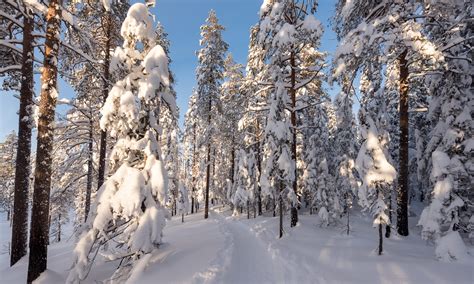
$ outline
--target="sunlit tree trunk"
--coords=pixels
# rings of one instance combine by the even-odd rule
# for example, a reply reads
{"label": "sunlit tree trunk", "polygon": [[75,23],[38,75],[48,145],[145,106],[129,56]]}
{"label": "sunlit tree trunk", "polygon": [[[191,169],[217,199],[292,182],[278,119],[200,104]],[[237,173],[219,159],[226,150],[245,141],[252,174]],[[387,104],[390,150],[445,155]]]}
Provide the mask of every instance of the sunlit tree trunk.
{"label": "sunlit tree trunk", "polygon": [[34,187],[29,249],[30,247],[27,283],[31,283],[41,275],[47,268],[47,249],[49,233],[49,211],[52,166],[52,152],[54,133],[54,129],[55,109],[57,97],[57,68],[61,18],[61,4],[59,0],[50,0],[46,18],[46,25],[45,54],[42,72],[42,81],[41,98],[39,107],[38,130]]}
{"label": "sunlit tree trunk", "polygon": [[33,100],[33,55],[34,53],[32,32],[34,24],[33,19],[28,16],[24,16],[23,21],[22,62],[19,119],[18,144],[16,159],[15,172],[14,198],[12,222],[11,254],[10,265],[12,266],[26,254],[27,248],[28,226],[28,195],[30,175],[31,135],[31,128]]}

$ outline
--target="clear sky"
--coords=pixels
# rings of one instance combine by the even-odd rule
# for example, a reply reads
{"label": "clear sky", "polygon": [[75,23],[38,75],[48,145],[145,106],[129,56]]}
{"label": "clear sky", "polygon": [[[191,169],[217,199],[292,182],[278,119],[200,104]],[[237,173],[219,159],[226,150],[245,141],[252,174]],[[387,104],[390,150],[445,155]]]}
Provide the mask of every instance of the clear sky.
{"label": "clear sky", "polygon": [[[258,13],[263,0],[156,0],[156,7],[152,9],[152,13],[156,15],[156,20],[160,21],[169,35],[172,62],[171,67],[177,79],[176,87],[178,104],[180,108],[181,123],[187,107],[188,99],[195,84],[195,71],[197,63],[196,52],[199,48],[200,26],[204,23],[210,9],[215,10],[220,22],[226,29],[223,34],[223,38],[229,45],[229,51],[233,54],[236,61],[242,64],[246,63],[249,39],[249,28],[258,21]],[[0,140],[13,130],[17,131],[18,119],[17,113],[19,102],[11,93],[1,93],[0,98]],[[337,42],[336,37],[329,23],[329,19],[333,16],[336,0],[320,0],[316,17],[323,23],[325,30],[322,41],[321,51],[327,51],[330,55],[335,50]],[[74,95],[70,87],[62,81],[59,86],[59,96],[69,98]],[[336,92],[327,87],[330,94]],[[38,92],[39,78],[36,78]],[[60,112],[65,107],[59,107]]]}

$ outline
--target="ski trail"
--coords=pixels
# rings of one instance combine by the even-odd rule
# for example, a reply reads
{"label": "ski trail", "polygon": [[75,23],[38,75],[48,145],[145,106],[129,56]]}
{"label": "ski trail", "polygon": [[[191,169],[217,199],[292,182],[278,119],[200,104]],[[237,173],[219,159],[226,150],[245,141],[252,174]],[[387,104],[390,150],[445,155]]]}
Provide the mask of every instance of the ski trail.
{"label": "ski trail", "polygon": [[190,283],[221,283],[221,279],[223,274],[229,267],[231,260],[229,256],[232,254],[234,247],[233,239],[229,231],[225,229],[219,219],[221,218],[216,218],[216,213],[210,210],[210,218],[218,224],[218,229],[220,233],[224,236],[224,245],[217,253],[215,258],[210,262],[210,266],[206,271],[195,274],[192,279]]}
{"label": "ski trail", "polygon": [[214,217],[220,222],[221,226],[227,235],[231,236],[231,253],[226,256],[226,267],[221,272],[220,277],[215,279],[219,283],[275,283],[285,279],[284,274],[284,268],[280,260],[273,257],[267,248],[267,245],[252,232],[250,227],[231,217],[225,217],[216,212]]}

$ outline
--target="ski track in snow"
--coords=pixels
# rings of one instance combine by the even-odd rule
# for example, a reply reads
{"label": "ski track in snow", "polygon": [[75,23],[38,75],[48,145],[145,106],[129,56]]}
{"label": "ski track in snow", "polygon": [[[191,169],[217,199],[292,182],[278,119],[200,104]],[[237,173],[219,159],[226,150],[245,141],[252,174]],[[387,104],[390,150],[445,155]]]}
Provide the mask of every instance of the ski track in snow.
{"label": "ski track in snow", "polygon": [[281,279],[283,267],[280,261],[272,256],[263,241],[254,235],[249,227],[237,220],[231,217],[226,217],[221,214],[215,214],[220,223],[226,236],[230,236],[231,242],[230,247],[232,252],[227,254],[225,262],[227,265],[222,272],[222,277],[216,282],[235,283],[274,283]]}
{"label": "ski track in snow", "polygon": [[231,260],[230,256],[234,250],[234,242],[233,237],[227,229],[223,223],[221,218],[215,212],[214,210],[210,212],[210,217],[213,221],[217,223],[219,231],[224,237],[224,245],[217,253],[216,257],[210,262],[210,266],[206,271],[195,274],[192,279],[191,283],[217,283],[222,281],[223,275],[229,268]]}

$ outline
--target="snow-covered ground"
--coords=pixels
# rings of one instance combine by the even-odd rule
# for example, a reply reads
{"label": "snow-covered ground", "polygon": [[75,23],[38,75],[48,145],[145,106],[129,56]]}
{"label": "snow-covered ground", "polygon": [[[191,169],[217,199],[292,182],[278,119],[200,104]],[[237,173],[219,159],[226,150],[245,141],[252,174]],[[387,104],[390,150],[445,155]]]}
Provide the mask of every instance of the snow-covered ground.
{"label": "snow-covered ground", "polygon": [[[180,217],[173,218],[165,227],[163,243],[160,248],[151,258],[150,264],[135,282],[142,283],[351,283],[474,283],[474,257],[465,262],[439,262],[434,259],[434,249],[419,238],[417,228],[412,228],[411,235],[406,238],[393,237],[385,240],[385,254],[381,256],[376,255],[377,234],[369,219],[362,216],[356,216],[352,219],[354,230],[350,236],[345,235],[342,228],[321,228],[316,215],[301,215],[299,225],[294,228],[285,227],[285,236],[281,239],[277,238],[278,218],[263,217],[247,220],[246,215],[241,217],[231,217],[229,210],[217,207],[211,212],[209,220],[203,220],[202,213],[186,216],[185,223],[181,223]],[[73,239],[63,241],[49,247],[48,271],[39,282],[51,284],[64,282],[72,261]],[[2,253],[0,257],[0,265],[1,283],[25,283],[27,264],[26,257],[12,268],[8,268],[8,254]],[[97,283],[106,279],[112,275],[115,264],[98,261],[84,283]],[[9,240],[9,225],[3,220],[0,224],[2,248]]]}

